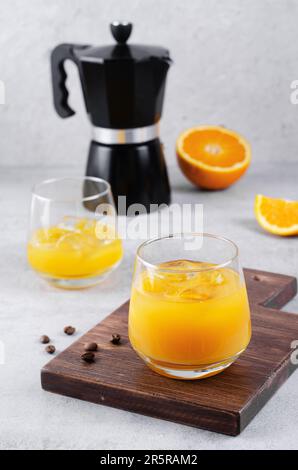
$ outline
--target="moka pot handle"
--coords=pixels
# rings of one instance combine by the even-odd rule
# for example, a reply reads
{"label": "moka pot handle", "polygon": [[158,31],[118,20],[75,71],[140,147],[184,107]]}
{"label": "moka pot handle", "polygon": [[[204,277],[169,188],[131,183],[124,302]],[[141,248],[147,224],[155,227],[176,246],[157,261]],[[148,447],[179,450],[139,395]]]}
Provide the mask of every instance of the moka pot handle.
{"label": "moka pot handle", "polygon": [[64,64],[66,60],[72,60],[77,65],[79,65],[79,60],[76,54],[76,50],[90,47],[86,45],[60,44],[53,51],[51,55],[51,64],[52,84],[53,90],[54,106],[59,116],[63,118],[69,117],[75,114],[75,111],[69,106],[68,101],[69,93],[66,86],[67,75],[66,73]]}

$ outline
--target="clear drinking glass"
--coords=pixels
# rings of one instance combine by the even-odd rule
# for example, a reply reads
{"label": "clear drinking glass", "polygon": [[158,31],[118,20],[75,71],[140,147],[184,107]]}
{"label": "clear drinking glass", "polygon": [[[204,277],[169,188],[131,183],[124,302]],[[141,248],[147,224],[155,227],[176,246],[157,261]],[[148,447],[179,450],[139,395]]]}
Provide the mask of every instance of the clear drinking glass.
{"label": "clear drinking glass", "polygon": [[101,179],[90,177],[69,177],[48,180],[34,186],[32,195],[30,221],[30,231],[28,245],[28,260],[32,268],[42,277],[57,287],[72,289],[88,287],[96,284],[103,280],[120,262],[123,254],[122,243],[117,235],[115,226],[116,216],[114,202],[109,183]]}
{"label": "clear drinking glass", "polygon": [[177,379],[197,379],[217,374],[232,364],[248,346],[251,336],[251,326],[249,304],[242,270],[239,265],[237,245],[227,239],[208,234],[180,234],[148,241],[141,245],[137,252],[129,315],[129,335],[132,346],[149,367],[160,374]]}

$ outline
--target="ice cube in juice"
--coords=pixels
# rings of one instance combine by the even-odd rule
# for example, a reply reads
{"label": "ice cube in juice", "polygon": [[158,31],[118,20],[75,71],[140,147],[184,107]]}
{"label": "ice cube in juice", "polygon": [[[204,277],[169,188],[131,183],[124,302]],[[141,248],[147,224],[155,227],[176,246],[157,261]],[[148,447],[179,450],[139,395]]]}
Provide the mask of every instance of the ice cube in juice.
{"label": "ice cube in juice", "polygon": [[159,264],[155,270],[145,270],[136,277],[133,285],[129,316],[129,335],[132,346],[147,363],[150,367],[155,368],[161,373],[160,366],[165,370],[176,369],[192,369],[197,368],[208,369],[208,365],[213,366],[231,364],[247,346],[250,340],[251,334],[250,314],[246,290],[244,282],[237,272],[230,268],[215,269],[214,265],[186,260],[176,260],[170,262]]}
{"label": "ice cube in juice", "polygon": [[116,236],[113,228],[109,226],[92,219],[86,219],[71,217],[65,217],[60,224],[46,228],[42,228],[35,231],[31,237],[28,244],[28,261],[33,268],[42,275],[58,279],[80,279],[92,277],[100,275],[112,269],[121,259],[123,254],[122,243],[120,239]]}

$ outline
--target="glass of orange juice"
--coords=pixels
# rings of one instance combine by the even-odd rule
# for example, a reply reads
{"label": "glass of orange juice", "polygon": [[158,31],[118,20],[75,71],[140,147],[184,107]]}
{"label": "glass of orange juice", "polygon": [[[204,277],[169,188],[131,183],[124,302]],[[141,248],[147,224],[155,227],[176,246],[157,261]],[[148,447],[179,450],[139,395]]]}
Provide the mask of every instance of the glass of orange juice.
{"label": "glass of orange juice", "polygon": [[115,208],[110,186],[106,181],[91,177],[73,177],[48,180],[36,185],[33,190],[31,205],[30,231],[27,249],[29,264],[39,275],[57,287],[69,289],[83,288],[99,283],[120,263],[123,253],[122,243],[117,234],[115,225],[116,217]]}
{"label": "glass of orange juice", "polygon": [[242,354],[249,344],[251,336],[251,326],[249,304],[242,270],[239,265],[238,248],[232,241],[209,234],[180,234],[148,241],[141,245],[137,252],[129,315],[129,336],[132,347],[151,369],[164,376],[185,380],[198,379],[217,374],[227,368]]}

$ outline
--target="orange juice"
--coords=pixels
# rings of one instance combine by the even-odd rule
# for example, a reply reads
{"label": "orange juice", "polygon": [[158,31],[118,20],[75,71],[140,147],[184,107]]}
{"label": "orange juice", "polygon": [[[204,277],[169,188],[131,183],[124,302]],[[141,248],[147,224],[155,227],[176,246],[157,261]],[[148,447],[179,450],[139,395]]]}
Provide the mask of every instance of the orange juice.
{"label": "orange juice", "polygon": [[121,259],[123,254],[122,243],[120,239],[114,236],[114,231],[110,226],[102,224],[91,219],[78,219],[65,217],[62,223],[45,229],[41,228],[34,232],[28,244],[28,259],[30,264],[36,271],[45,276],[59,279],[80,279],[98,276],[108,271],[116,265]]}
{"label": "orange juice", "polygon": [[156,270],[148,270],[144,271],[136,277],[132,291],[129,319],[129,335],[132,346],[147,363],[150,367],[160,369],[162,365],[163,370],[205,368],[216,365],[221,369],[231,364],[248,345],[251,335],[251,328],[249,308],[245,285],[238,273],[229,268],[214,269],[214,265],[183,260],[178,260],[158,265]]}

